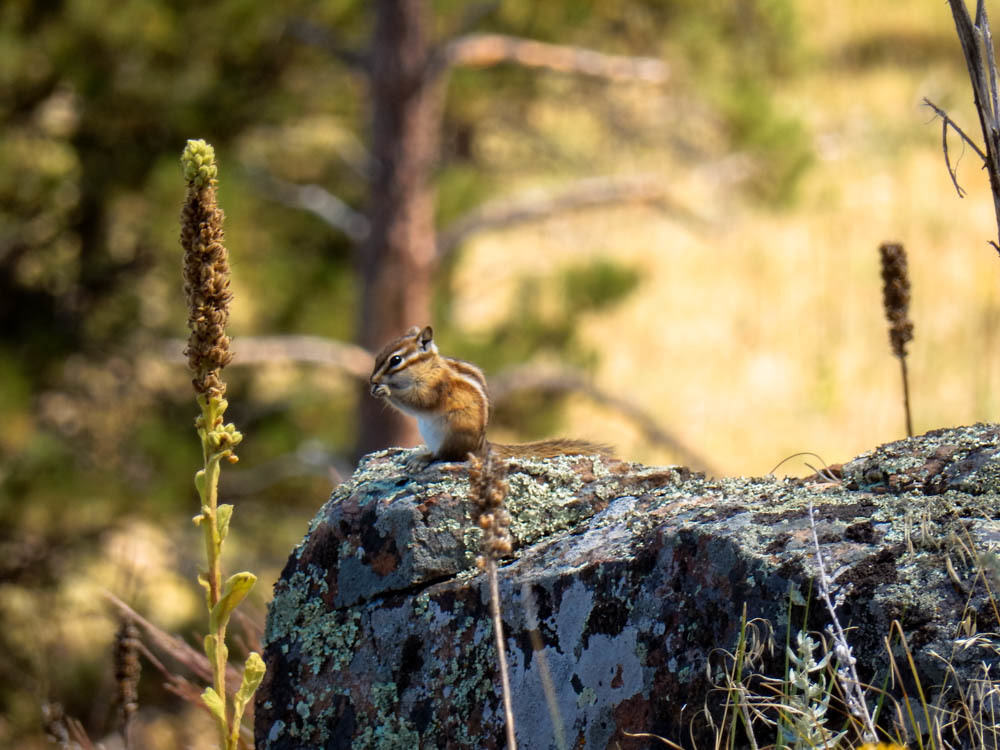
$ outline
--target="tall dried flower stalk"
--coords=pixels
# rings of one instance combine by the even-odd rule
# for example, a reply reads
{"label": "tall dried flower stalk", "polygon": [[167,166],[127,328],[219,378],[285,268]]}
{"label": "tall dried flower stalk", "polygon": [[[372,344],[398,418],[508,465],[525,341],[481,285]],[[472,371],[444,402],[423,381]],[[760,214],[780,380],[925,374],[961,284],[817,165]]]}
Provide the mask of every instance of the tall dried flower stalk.
{"label": "tall dried flower stalk", "polygon": [[504,642],[496,559],[512,552],[512,542],[509,531],[510,518],[503,503],[508,490],[503,464],[497,466],[491,449],[487,447],[484,458],[469,453],[469,473],[473,519],[483,531],[481,554],[477,559],[477,566],[486,570],[490,591],[491,612],[501,679],[508,749],[517,750],[508,668]]}
{"label": "tall dried flower stalk", "polygon": [[221,461],[237,462],[234,449],[243,438],[233,424],[224,424],[226,384],[221,380],[221,369],[231,361],[230,341],[225,331],[231,298],[227,252],[223,242],[223,214],[216,200],[217,171],[214,148],[202,140],[189,140],[181,158],[188,193],[181,215],[181,243],[184,250],[183,274],[188,305],[190,335],[186,352],[194,376],[193,383],[201,412],[194,423],[202,444],[204,467],[194,475],[202,511],[192,520],[203,528],[208,570],[198,578],[205,590],[210,629],[204,640],[204,651],[212,665],[214,685],[205,689],[201,696],[218,726],[220,749],[237,750],[243,712],[265,674],[264,662],[256,651],[248,654],[240,687],[234,695],[230,712],[225,678],[228,655],[226,629],[232,612],[253,587],[257,577],[248,571],[234,574],[223,582],[221,567],[222,546],[229,529],[233,505],[217,503]]}
{"label": "tall dried flower stalk", "polygon": [[906,356],[906,344],[913,339],[913,325],[908,316],[910,297],[910,285],[907,268],[907,259],[904,247],[896,243],[883,243],[880,248],[883,288],[883,303],[886,316],[889,323],[889,335],[892,352],[900,360],[903,389],[903,396],[907,436],[913,437]]}
{"label": "tall dried flower stalk", "polygon": [[124,748],[128,750],[132,747],[132,729],[134,716],[138,709],[138,685],[141,673],[141,664],[139,660],[139,650],[140,644],[138,628],[131,618],[122,617],[114,642],[114,666],[120,717],[120,731]]}

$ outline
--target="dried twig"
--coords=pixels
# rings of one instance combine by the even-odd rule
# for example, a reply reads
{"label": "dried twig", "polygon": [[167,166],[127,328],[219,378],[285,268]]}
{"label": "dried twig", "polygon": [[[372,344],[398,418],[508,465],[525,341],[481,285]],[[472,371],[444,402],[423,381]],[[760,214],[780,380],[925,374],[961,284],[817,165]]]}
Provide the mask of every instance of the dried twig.
{"label": "dried twig", "polygon": [[[651,443],[662,446],[673,453],[682,463],[709,473],[715,473],[711,463],[662,426],[639,405],[599,388],[578,373],[568,369],[553,370],[527,365],[508,370],[489,379],[489,389],[494,403],[502,402],[518,392],[531,391],[554,394],[581,393],[597,403],[621,414],[635,425]],[[320,336],[282,336],[240,337],[234,344],[236,355],[229,367],[280,362],[308,363],[333,367],[361,380],[368,379],[374,358],[364,348]],[[171,339],[163,342],[160,349],[170,362],[182,363],[183,342]]]}
{"label": "dried twig", "polygon": [[[114,608],[118,610],[120,616],[129,618],[144,631],[149,642],[159,651],[182,665],[193,673],[199,680],[208,681],[212,680],[212,669],[208,658],[201,652],[192,647],[180,638],[169,634],[142,616],[128,605],[109,592],[104,592],[104,596]],[[241,672],[231,665],[227,665],[226,685],[240,685]]]}
{"label": "dried twig", "polygon": [[[235,358],[230,366],[254,365],[285,362],[325,365],[342,370],[351,376],[360,379],[368,379],[375,359],[362,347],[332,339],[317,336],[299,335],[282,335],[278,336],[256,336],[240,337],[234,345]],[[181,353],[185,344],[179,340],[169,339],[162,343],[161,350],[165,358],[174,363],[182,362]]]}
{"label": "dried twig", "polygon": [[650,442],[660,445],[671,451],[683,463],[711,474],[715,473],[711,463],[662,426],[639,405],[599,388],[578,373],[571,370],[560,370],[544,369],[529,365],[511,369],[489,379],[491,398],[495,404],[510,398],[515,392],[530,391],[551,394],[581,393],[596,403],[622,414],[636,426]]}
{"label": "dried twig", "polygon": [[[991,32],[984,0],[977,0],[975,23],[970,17],[965,0],[948,0],[969,73],[976,108],[985,142],[985,155],[980,149],[976,149],[984,161],[989,177],[998,229],[998,238],[1000,238],[1000,105],[998,101],[997,71]],[[991,244],[1000,254],[1000,244],[991,240]],[[954,127],[967,143],[972,143],[959,129]],[[940,115],[940,108],[934,107]],[[948,127],[947,120],[944,127]]]}
{"label": "dried twig", "polygon": [[97,750],[80,721],[71,716],[66,715],[61,703],[47,702],[41,705],[44,728],[46,733],[52,742],[58,743],[63,750]]}
{"label": "dried twig", "polygon": [[635,81],[653,84],[663,84],[669,76],[669,67],[657,58],[609,55],[580,47],[553,44],[508,35],[489,33],[471,33],[452,40],[443,47],[434,66],[435,72],[455,66],[474,67],[486,67],[504,63],[512,63],[527,67],[542,68],[558,72],[584,75],[618,81]]}
{"label": "dried twig", "polygon": [[286,181],[259,170],[254,170],[253,174],[258,188],[271,199],[284,205],[311,213],[332,228],[344,234],[354,242],[359,243],[367,239],[370,231],[370,222],[364,214],[352,208],[341,199],[320,185],[314,184],[299,184]]}
{"label": "dried twig", "polygon": [[828,611],[831,621],[827,629],[833,639],[835,655],[838,661],[837,676],[843,689],[846,702],[850,713],[862,722],[864,728],[862,732],[865,742],[874,743],[877,737],[874,725],[866,703],[863,688],[856,669],[856,661],[844,630],[839,621],[831,592],[833,582],[827,575],[818,538],[816,515],[811,501],[808,509],[810,526],[816,559],[817,581],[818,592]]}
{"label": "dried twig", "polygon": [[942,151],[948,171],[958,195],[961,199],[967,192],[958,184],[956,171],[951,165],[947,136],[949,127],[956,132],[964,142],[970,146],[985,163],[987,157],[975,142],[949,117],[945,111],[925,97],[923,100],[924,104],[932,109],[938,117],[942,118]]}
{"label": "dried twig", "polygon": [[560,191],[545,195],[532,194],[489,202],[474,209],[442,230],[438,238],[437,251],[439,260],[448,257],[471,235],[544,220],[553,216],[605,206],[644,203],[653,205],[692,224],[706,224],[706,220],[672,199],[663,181],[654,175],[639,174],[585,178]]}

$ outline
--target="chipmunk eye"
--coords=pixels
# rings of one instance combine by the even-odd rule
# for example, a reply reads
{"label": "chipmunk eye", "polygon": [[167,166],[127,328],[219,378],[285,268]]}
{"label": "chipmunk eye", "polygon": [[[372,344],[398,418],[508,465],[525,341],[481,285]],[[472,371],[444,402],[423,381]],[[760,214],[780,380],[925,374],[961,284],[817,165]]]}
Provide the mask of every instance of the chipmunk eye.
{"label": "chipmunk eye", "polygon": [[399,355],[395,355],[390,358],[389,363],[388,363],[390,367],[394,367],[399,365],[402,361],[402,357]]}

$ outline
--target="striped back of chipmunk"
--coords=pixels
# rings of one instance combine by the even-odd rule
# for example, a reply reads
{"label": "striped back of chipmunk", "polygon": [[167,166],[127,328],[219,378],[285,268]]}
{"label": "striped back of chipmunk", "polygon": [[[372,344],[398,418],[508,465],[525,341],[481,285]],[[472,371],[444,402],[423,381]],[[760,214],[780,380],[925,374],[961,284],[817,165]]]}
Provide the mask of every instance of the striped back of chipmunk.
{"label": "striped back of chipmunk", "polygon": [[[488,409],[489,401],[485,376],[479,368],[469,362],[452,358],[444,358],[453,374],[465,385],[471,390],[478,393],[482,398],[483,407]],[[484,423],[490,415],[483,415]]]}

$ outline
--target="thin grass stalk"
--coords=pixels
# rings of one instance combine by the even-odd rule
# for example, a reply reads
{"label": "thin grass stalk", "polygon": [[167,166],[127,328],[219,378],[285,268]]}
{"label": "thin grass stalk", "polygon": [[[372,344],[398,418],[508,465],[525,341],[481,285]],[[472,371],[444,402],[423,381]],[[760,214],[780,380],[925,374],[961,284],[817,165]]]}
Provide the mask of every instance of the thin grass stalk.
{"label": "thin grass stalk", "polygon": [[[924,746],[922,735],[919,725],[913,712],[910,698],[905,686],[905,682],[902,678],[902,674],[899,670],[895,657],[892,651],[891,639],[893,629],[892,625],[896,624],[895,620],[890,627],[890,633],[885,639],[886,649],[890,662],[891,670],[899,676],[900,689],[902,693],[903,703],[911,725],[914,730],[918,746],[918,750],[923,750]],[[900,629],[899,631],[901,639],[905,644],[905,637]]]}
{"label": "thin grass stalk", "polygon": [[935,740],[935,733],[932,726],[933,718],[929,709],[928,705],[913,657],[912,653],[898,620],[893,620],[890,626],[890,632],[894,627],[899,634],[911,673],[913,675],[924,716],[927,723],[928,737],[930,744],[932,750],[937,750],[937,744]]}
{"label": "thin grass stalk", "polygon": [[539,673],[548,711],[553,725],[554,739],[557,750],[568,750],[562,720],[554,687],[537,620],[537,612],[530,584],[526,582],[521,587],[522,599],[528,631],[535,657],[538,661]]}
{"label": "thin grass stalk", "polygon": [[[746,657],[747,635],[747,611],[745,601],[742,609],[740,633],[731,675],[729,681],[729,689],[727,693],[727,703],[723,719],[723,726],[729,711],[729,707],[733,706],[734,716],[731,722],[728,741],[730,750],[735,749],[736,731],[738,724],[737,717],[743,721],[752,750],[757,750],[757,744],[742,688],[743,670]],[[734,693],[736,697],[735,703],[733,699]]]}

